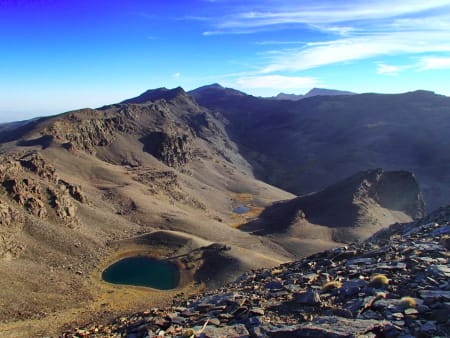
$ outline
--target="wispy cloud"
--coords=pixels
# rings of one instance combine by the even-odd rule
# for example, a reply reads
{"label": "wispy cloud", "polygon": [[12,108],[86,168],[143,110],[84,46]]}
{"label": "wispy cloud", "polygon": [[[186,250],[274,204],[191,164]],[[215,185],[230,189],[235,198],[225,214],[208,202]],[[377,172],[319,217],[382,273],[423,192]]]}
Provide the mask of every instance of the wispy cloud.
{"label": "wispy cloud", "polygon": [[450,57],[422,57],[419,62],[418,65],[418,70],[421,71],[429,70],[444,69],[450,69]]}
{"label": "wispy cloud", "polygon": [[396,65],[388,64],[381,62],[376,63],[377,67],[377,73],[383,75],[396,76],[401,72],[409,69],[421,72],[422,71],[433,70],[446,69],[450,69],[450,56],[424,56],[419,58],[416,62],[405,65]]}
{"label": "wispy cloud", "polygon": [[403,0],[391,1],[351,1],[341,2],[320,0],[313,3],[304,1],[295,3],[291,1],[280,1],[276,2],[260,1],[259,5],[255,4],[250,5],[255,10],[247,10],[243,9],[239,12],[218,18],[215,27],[217,33],[231,33],[250,28],[261,28],[272,29],[276,25],[318,25],[323,28],[328,27],[332,31],[341,31],[342,26],[346,26],[345,32],[352,28],[345,23],[368,23],[376,21],[413,16],[419,13],[429,13],[444,8],[448,10],[449,0],[435,0],[423,1],[413,0],[407,1]]}
{"label": "wispy cloud", "polygon": [[177,79],[181,77],[181,73],[177,72],[172,74],[172,78]]}
{"label": "wispy cloud", "polygon": [[[385,33],[371,36],[356,37],[334,40],[321,43],[311,43],[300,49],[294,50],[287,50],[274,56],[271,61],[262,71],[264,73],[269,73],[277,71],[299,71],[314,68],[319,66],[370,58],[380,56],[432,52],[450,52],[450,42],[447,37],[439,32],[425,32],[417,31],[415,32],[397,32],[389,34]],[[411,33],[414,37],[414,41],[410,38]]]}
{"label": "wispy cloud", "polygon": [[[281,48],[276,53],[266,54],[267,64],[261,68],[261,73],[267,74],[284,71],[300,71],[326,65],[384,56],[446,52],[450,52],[450,42],[448,33],[450,29],[450,0],[424,0],[370,1],[350,1],[342,2],[318,0],[313,4],[306,2],[279,1],[277,2],[261,0],[259,5],[253,3],[254,11],[241,8],[236,12],[216,19],[216,24],[203,35],[232,34],[248,34],[258,32],[298,28],[300,33],[305,29],[323,34],[307,34],[302,36],[306,41],[263,41],[256,43],[262,45],[300,45],[295,48]],[[434,65],[446,64],[444,60],[433,60],[428,64],[424,61],[423,70],[432,69]],[[386,66],[377,68],[379,73],[392,75],[399,72]]]}
{"label": "wispy cloud", "polygon": [[382,63],[378,63],[377,66],[377,72],[378,74],[394,76],[398,75],[398,74],[402,69],[402,67],[393,65],[389,65]]}

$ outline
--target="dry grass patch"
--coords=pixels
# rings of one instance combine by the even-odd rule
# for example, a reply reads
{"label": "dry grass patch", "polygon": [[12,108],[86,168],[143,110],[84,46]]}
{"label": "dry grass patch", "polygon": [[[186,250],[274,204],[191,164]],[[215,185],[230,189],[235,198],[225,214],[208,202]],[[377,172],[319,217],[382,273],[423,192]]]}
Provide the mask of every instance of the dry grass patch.
{"label": "dry grass patch", "polygon": [[416,307],[416,301],[413,297],[405,296],[406,297],[402,297],[399,302],[399,306],[404,309],[408,308],[412,308]]}
{"label": "dry grass patch", "polygon": [[234,222],[230,225],[235,228],[239,228],[241,225],[245,224],[252,219],[256,218],[263,212],[264,208],[260,207],[250,207],[250,209],[248,212],[241,214],[234,214],[230,217],[236,222]]}
{"label": "dry grass patch", "polygon": [[389,280],[387,276],[383,274],[376,274],[378,275],[374,275],[371,279],[369,285],[376,288],[385,288],[389,284]]}
{"label": "dry grass patch", "polygon": [[325,291],[330,291],[334,289],[337,289],[342,287],[342,283],[338,281],[330,281],[323,285],[322,290]]}

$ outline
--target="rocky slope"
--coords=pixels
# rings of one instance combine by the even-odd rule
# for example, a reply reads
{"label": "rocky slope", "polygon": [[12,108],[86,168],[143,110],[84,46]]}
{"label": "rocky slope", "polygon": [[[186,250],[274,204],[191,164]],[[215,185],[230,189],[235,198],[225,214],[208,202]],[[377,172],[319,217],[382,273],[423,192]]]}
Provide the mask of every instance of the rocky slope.
{"label": "rocky slope", "polygon": [[166,308],[154,308],[129,316],[124,316],[107,325],[92,324],[84,328],[74,328],[63,333],[61,337],[82,337],[90,335],[116,337],[122,336],[133,337],[159,336],[192,337],[362,337],[417,337],[448,336],[450,329],[450,287],[449,283],[450,273],[449,255],[450,243],[450,206],[438,210],[427,217],[413,223],[397,224],[379,232],[365,242],[355,243],[324,252],[270,269],[262,269],[249,272],[225,287],[186,299],[182,294],[173,300],[173,306]]}
{"label": "rocky slope", "polygon": [[382,168],[386,170],[407,170],[415,174],[423,192],[428,211],[449,203],[450,189],[450,156],[448,151],[450,122],[450,98],[425,91],[419,91],[396,95],[367,94],[332,96],[316,96],[296,101],[278,100],[259,98],[216,85],[198,89],[190,92],[200,104],[212,110],[221,112],[230,122],[226,128],[243,155],[251,164],[257,177],[298,195],[302,195],[320,190],[357,172],[371,168]]}
{"label": "rocky slope", "polygon": [[[154,92],[154,96],[139,103],[120,103],[96,109],[85,109],[22,123],[0,134],[0,271],[0,337],[15,337],[48,335],[66,323],[108,313],[137,310],[149,297],[156,304],[166,303],[169,295],[153,290],[126,290],[126,301],[120,298],[121,288],[101,281],[101,272],[108,264],[124,255],[142,253],[155,257],[178,253],[196,260],[185,269],[187,277],[180,289],[192,292],[199,288],[232,279],[247,269],[278,264],[291,256],[279,245],[269,240],[254,242],[251,235],[233,228],[233,198],[245,194],[252,197],[256,206],[262,208],[276,200],[292,198],[290,194],[255,179],[246,160],[241,156],[225,131],[226,120],[199,105],[181,89]],[[200,248],[217,242],[227,243],[230,248],[225,256],[237,264],[221,266],[219,280],[213,280],[203,267],[223,254],[203,259]],[[157,241],[142,241],[141,236],[166,231]],[[183,232],[186,239],[180,242],[169,234]]]}

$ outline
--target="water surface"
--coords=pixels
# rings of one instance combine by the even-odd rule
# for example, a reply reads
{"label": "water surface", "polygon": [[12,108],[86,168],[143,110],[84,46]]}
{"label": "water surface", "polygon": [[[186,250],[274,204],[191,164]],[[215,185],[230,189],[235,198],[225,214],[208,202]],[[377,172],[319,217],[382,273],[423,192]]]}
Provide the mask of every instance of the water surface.
{"label": "water surface", "polygon": [[113,264],[103,271],[102,275],[102,279],[110,283],[149,287],[162,290],[167,290],[176,288],[179,282],[179,270],[174,264],[164,261],[157,260],[143,256],[136,256],[123,259]]}
{"label": "water surface", "polygon": [[244,205],[240,205],[234,209],[233,210],[234,213],[239,214],[244,214],[250,211],[250,208]]}

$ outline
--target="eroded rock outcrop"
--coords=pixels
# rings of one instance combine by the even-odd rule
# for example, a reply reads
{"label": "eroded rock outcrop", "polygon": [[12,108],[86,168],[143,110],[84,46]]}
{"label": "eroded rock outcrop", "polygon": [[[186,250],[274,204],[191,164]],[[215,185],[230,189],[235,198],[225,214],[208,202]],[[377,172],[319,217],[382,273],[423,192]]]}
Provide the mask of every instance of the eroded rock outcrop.
{"label": "eroded rock outcrop", "polygon": [[[7,156],[2,158],[2,163],[0,166],[0,184],[3,189],[4,195],[0,197],[8,197],[22,207],[28,214],[45,220],[53,210],[58,218],[66,222],[72,222],[76,217],[76,205],[72,202],[75,200],[81,203],[86,203],[87,199],[80,187],[59,179],[55,168],[50,164],[38,153],[33,152],[23,155]],[[5,225],[13,220],[13,216],[16,215],[11,208],[2,207],[2,213]]]}
{"label": "eroded rock outcrop", "polygon": [[205,210],[206,207],[203,203],[192,197],[182,189],[179,183],[177,174],[173,170],[163,171],[156,170],[149,168],[140,168],[134,170],[134,174],[133,179],[147,186],[152,195],[161,194],[167,195],[172,202],[176,201],[195,208]]}
{"label": "eroded rock outcrop", "polygon": [[164,132],[153,132],[140,139],[144,146],[144,150],[171,167],[180,167],[186,164],[192,157],[190,140],[189,136],[185,134],[181,135],[176,134],[172,135]]}
{"label": "eroded rock outcrop", "polygon": [[71,150],[75,149],[80,150],[84,150],[92,154],[96,152],[95,147],[100,146],[106,146],[112,143],[118,131],[126,132],[134,129],[133,119],[132,115],[125,111],[121,114],[115,114],[110,116],[106,113],[94,110],[81,110],[62,117],[54,122],[41,133],[53,136],[56,142],[63,144],[67,149]]}

